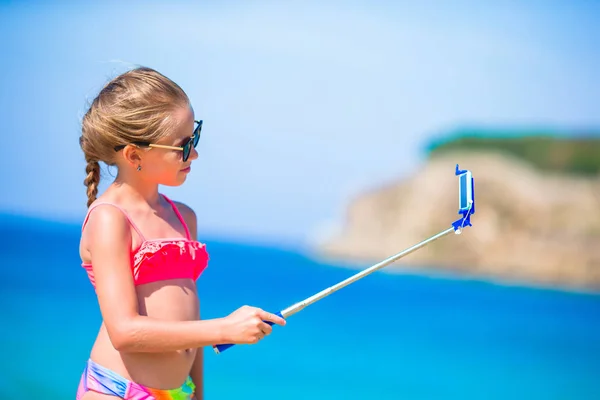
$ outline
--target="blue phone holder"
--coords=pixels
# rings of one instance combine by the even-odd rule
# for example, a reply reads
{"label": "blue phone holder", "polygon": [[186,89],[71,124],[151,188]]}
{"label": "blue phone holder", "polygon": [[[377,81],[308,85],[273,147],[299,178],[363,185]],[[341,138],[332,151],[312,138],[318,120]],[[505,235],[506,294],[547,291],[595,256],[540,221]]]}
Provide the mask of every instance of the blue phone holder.
{"label": "blue phone holder", "polygon": [[457,234],[460,234],[463,227],[468,226],[472,226],[470,219],[471,215],[475,213],[474,182],[474,178],[469,170],[461,170],[457,163],[456,168],[455,175],[459,177],[459,209],[458,213],[463,217],[453,222],[452,226]]}

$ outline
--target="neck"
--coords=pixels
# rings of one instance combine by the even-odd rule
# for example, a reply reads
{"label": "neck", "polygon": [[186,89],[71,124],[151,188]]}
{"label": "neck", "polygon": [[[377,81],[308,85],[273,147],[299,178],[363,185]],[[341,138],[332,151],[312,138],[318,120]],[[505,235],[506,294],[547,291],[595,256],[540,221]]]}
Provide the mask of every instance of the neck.
{"label": "neck", "polygon": [[150,208],[155,209],[159,209],[161,204],[158,188],[158,184],[146,182],[136,177],[125,177],[120,171],[115,179],[114,184],[119,187],[122,191],[126,192],[128,197],[131,197],[133,201],[147,203]]}

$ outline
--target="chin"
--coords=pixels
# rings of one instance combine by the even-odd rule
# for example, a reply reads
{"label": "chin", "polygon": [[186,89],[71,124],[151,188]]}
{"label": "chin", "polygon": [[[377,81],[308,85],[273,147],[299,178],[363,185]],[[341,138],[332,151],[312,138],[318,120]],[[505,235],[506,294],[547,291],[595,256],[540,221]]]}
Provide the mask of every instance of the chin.
{"label": "chin", "polygon": [[184,184],[186,179],[184,178],[183,180],[177,181],[162,182],[161,185],[165,186],[174,187],[180,186]]}
{"label": "chin", "polygon": [[160,185],[168,186],[171,187],[175,187],[180,186],[185,183],[188,177],[189,172],[178,171],[174,171],[161,171],[161,173],[156,176],[156,182]]}
{"label": "chin", "polygon": [[174,179],[169,179],[161,180],[158,184],[165,186],[174,187],[181,186],[187,180],[187,176],[178,176],[178,177]]}

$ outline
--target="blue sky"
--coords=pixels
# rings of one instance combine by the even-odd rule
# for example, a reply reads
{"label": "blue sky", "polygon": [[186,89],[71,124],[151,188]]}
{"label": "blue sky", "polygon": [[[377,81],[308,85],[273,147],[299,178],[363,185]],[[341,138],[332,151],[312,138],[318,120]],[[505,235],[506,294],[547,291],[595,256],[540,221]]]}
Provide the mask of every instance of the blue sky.
{"label": "blue sky", "polygon": [[185,186],[163,192],[192,206],[198,212],[200,229],[207,234],[263,242],[283,242],[300,245],[325,233],[343,217],[345,204],[359,192],[387,181],[404,177],[420,168],[423,147],[431,137],[464,125],[556,127],[561,129],[600,128],[600,55],[599,2],[488,2],[419,2],[418,6],[389,1],[279,2],[103,2],[90,3],[0,2],[0,116],[2,191],[0,210],[79,222],[85,212],[84,161],[78,145],[79,121],[88,102],[108,79],[136,64],[154,67],[182,85],[192,99],[197,117],[205,120],[200,156]]}

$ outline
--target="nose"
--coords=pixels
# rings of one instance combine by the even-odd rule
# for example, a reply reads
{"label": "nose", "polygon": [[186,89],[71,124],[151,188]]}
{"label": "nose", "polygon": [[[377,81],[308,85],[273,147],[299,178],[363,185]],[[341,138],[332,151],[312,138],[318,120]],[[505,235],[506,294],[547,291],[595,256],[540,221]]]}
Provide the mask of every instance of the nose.
{"label": "nose", "polygon": [[198,153],[194,147],[192,147],[190,151],[190,153],[188,159],[191,161],[196,160],[198,157]]}

